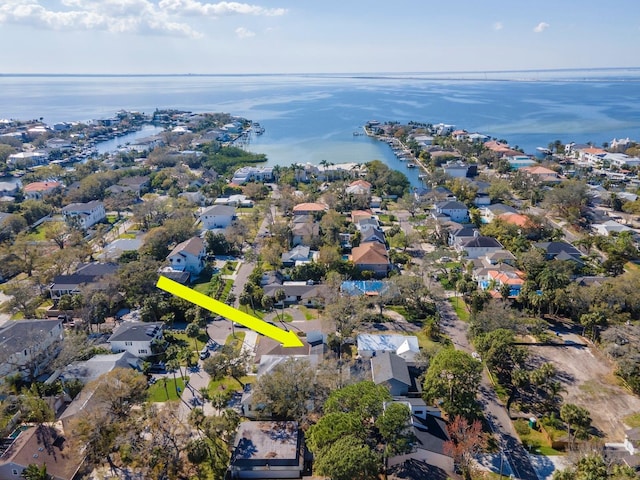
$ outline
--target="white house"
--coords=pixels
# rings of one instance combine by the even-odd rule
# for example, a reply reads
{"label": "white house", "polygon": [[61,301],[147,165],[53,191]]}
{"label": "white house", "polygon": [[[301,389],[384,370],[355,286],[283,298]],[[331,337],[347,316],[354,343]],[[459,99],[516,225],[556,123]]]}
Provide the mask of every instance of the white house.
{"label": "white house", "polygon": [[195,275],[199,275],[205,266],[206,247],[204,241],[198,237],[192,237],[176,246],[167,257],[172,269],[178,271],[188,272]]}
{"label": "white house", "polygon": [[241,185],[251,181],[264,182],[273,180],[273,167],[258,167],[246,166],[236,170],[231,181],[236,184]]}
{"label": "white house", "polygon": [[42,152],[34,151],[29,152],[20,152],[13,154],[9,155],[7,159],[7,165],[19,168],[23,168],[32,166],[37,165],[41,165],[47,163],[48,159],[48,155]]}
{"label": "white house", "polygon": [[462,242],[458,245],[456,245],[456,250],[459,252],[465,252],[468,259],[475,259],[483,257],[487,255],[503,249],[504,248],[495,238],[476,234],[473,238]]}
{"label": "white house", "polygon": [[106,214],[103,202],[97,201],[97,200],[86,203],[73,203],[62,208],[62,213],[67,223],[85,230],[97,223],[106,219]]}
{"label": "white house", "polygon": [[152,341],[163,338],[163,322],[150,323],[140,322],[123,322],[114,332],[108,340],[111,346],[112,352],[120,352],[125,351],[130,353],[139,358],[144,358],[152,354]]}
{"label": "white house", "polygon": [[10,321],[0,328],[0,384],[9,376],[19,374],[26,378],[32,378],[39,375],[55,356],[59,344],[63,338],[62,320],[28,320]]}
{"label": "white house", "polygon": [[435,205],[436,214],[448,216],[450,220],[460,223],[465,223],[469,222],[469,213],[468,209],[465,204],[457,201],[443,201],[445,202],[440,202]]}
{"label": "white house", "polygon": [[231,225],[235,217],[235,208],[230,206],[222,205],[214,205],[203,211],[200,216],[200,220],[204,228],[208,230],[215,229],[223,229]]}

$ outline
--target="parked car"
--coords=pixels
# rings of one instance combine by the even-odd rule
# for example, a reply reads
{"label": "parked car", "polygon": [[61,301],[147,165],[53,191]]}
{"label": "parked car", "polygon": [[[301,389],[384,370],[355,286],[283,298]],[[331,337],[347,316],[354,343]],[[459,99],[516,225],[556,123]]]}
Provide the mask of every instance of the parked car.
{"label": "parked car", "polygon": [[204,360],[210,356],[210,352],[209,351],[206,347],[201,351],[199,356],[200,360]]}

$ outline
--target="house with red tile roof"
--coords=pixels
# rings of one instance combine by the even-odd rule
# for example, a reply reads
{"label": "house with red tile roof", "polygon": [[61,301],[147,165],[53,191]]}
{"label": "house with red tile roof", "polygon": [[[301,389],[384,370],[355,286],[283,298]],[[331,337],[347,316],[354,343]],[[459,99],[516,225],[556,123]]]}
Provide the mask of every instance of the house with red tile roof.
{"label": "house with red tile roof", "polygon": [[366,195],[370,194],[372,185],[368,182],[362,179],[358,179],[350,183],[349,186],[345,189],[345,193],[349,194],[358,195]]}
{"label": "house with red tile roof", "polygon": [[542,183],[559,183],[562,181],[558,173],[553,170],[547,168],[540,165],[534,165],[530,167],[524,167],[519,170],[523,171],[527,175],[532,178]]}
{"label": "house with red tile roof", "polygon": [[28,199],[41,200],[46,196],[51,194],[61,189],[63,183],[55,181],[42,181],[30,183],[23,187],[23,191],[25,195]]}

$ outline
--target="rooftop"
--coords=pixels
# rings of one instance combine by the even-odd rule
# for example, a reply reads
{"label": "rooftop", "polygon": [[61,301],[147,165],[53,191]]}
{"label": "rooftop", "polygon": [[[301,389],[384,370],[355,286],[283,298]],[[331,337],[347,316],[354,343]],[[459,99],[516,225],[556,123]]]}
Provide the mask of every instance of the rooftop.
{"label": "rooftop", "polygon": [[240,424],[236,437],[232,465],[249,465],[261,463],[282,464],[284,460],[287,465],[293,462],[297,463],[299,458],[299,444],[301,437],[297,422],[289,421],[281,422],[259,421],[248,421]]}

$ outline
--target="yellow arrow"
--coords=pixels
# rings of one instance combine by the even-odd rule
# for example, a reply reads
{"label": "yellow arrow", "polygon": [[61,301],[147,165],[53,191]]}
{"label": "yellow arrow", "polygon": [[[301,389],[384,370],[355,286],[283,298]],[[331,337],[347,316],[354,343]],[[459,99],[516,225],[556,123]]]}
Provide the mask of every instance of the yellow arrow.
{"label": "yellow arrow", "polygon": [[209,297],[185,286],[166,277],[160,276],[157,283],[157,287],[185,300],[229,319],[256,331],[279,342],[285,347],[298,347],[303,346],[303,343],[293,331],[286,331],[257,318]]}

